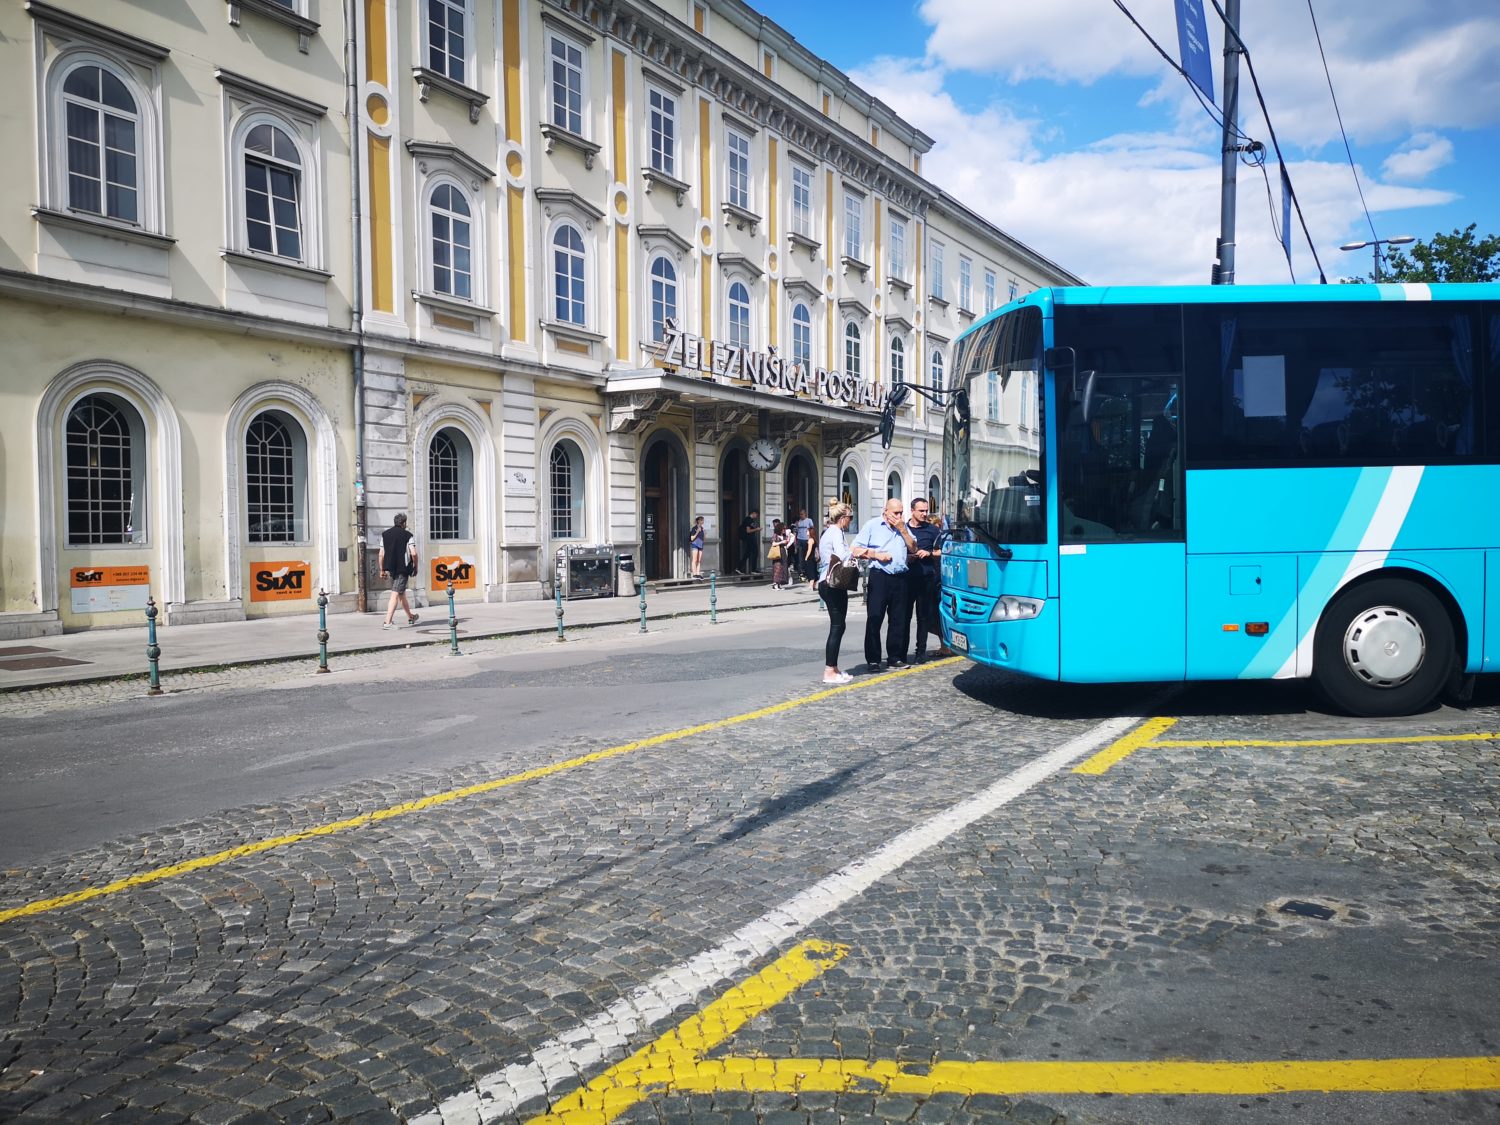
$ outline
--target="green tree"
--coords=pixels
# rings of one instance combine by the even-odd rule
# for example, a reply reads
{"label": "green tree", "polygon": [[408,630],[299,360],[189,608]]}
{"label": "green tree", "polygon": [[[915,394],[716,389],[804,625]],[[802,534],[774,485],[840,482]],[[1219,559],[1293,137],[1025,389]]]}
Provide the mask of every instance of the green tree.
{"label": "green tree", "polygon": [[1394,250],[1389,253],[1381,277],[1382,281],[1423,283],[1442,282],[1487,282],[1500,280],[1500,236],[1492,235],[1478,240],[1475,235],[1476,224],[1471,223],[1464,231],[1455,230],[1450,234],[1436,234],[1428,241],[1419,240],[1411,246],[1409,252]]}

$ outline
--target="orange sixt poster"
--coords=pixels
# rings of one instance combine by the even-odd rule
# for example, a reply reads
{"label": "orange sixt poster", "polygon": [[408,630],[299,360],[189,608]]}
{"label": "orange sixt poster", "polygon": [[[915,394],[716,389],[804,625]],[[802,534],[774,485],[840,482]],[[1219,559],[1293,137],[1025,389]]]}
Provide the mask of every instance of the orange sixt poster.
{"label": "orange sixt poster", "polygon": [[149,595],[149,566],[132,566],[128,567],[75,567],[70,569],[71,612],[78,613],[109,612],[123,610],[145,609]]}
{"label": "orange sixt poster", "polygon": [[442,556],[431,559],[431,587],[435,590],[446,590],[447,582],[452,580],[455,589],[475,589],[477,581],[476,570],[473,558],[459,556]]}
{"label": "orange sixt poster", "polygon": [[250,564],[251,587],[250,600],[256,602],[308,599],[312,597],[312,588],[310,578],[310,565],[305,561],[273,561]]}

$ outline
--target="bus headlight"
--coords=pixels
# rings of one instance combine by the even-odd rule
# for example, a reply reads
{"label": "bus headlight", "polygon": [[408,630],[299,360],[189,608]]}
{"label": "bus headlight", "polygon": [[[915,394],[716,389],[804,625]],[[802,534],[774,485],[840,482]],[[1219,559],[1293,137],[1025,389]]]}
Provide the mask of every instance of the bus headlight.
{"label": "bus headlight", "polygon": [[1043,599],[1005,595],[1000,597],[990,616],[990,621],[1007,621],[1026,620],[1038,617],[1045,603]]}

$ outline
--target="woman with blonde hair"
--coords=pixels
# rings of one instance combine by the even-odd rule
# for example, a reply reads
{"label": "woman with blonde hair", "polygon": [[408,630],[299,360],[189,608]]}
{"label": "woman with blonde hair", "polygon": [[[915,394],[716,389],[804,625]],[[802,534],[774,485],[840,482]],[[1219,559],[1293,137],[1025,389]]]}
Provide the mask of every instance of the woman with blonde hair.
{"label": "woman with blonde hair", "polygon": [[827,582],[830,565],[835,558],[846,559],[850,553],[845,534],[852,518],[852,508],[847,504],[835,501],[828,506],[828,522],[819,541],[819,568],[817,590],[827,609],[829,620],[829,632],[825,645],[825,668],[822,683],[833,685],[850,683],[853,677],[838,668],[839,651],[844,633],[848,606],[849,592],[832,586]]}

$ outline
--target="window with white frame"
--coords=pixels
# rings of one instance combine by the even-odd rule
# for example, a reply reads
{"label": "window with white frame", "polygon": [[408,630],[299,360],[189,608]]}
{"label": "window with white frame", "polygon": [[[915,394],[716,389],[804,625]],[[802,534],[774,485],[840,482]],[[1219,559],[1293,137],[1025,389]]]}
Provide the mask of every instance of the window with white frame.
{"label": "window with white frame", "polygon": [[844,194],[844,255],[857,260],[862,260],[863,252],[863,222],[865,201],[863,196],[857,192],[846,190]]}
{"label": "window with white frame", "polygon": [[791,201],[791,228],[793,233],[808,239],[813,239],[813,186],[814,182],[812,169],[794,160],[791,164],[792,192]]}
{"label": "window with white frame", "polygon": [[726,185],[727,203],[746,211],[750,211],[750,137],[730,127],[726,132],[727,166]]}
{"label": "window with white frame", "polygon": [[993,311],[997,306],[996,302],[997,292],[997,278],[994,270],[986,269],[984,277],[984,300],[986,313]]}
{"label": "window with white frame", "polygon": [[972,260],[962,255],[959,262],[959,305],[961,309],[969,310],[973,308],[972,295],[972,277],[973,269]]}
{"label": "window with white frame", "polygon": [[106,393],[92,393],[79,400],[68,413],[64,428],[66,486],[65,515],[67,545],[128,545],[145,543],[146,462],[147,454],[144,424],[138,411],[123,399]]}
{"label": "window with white frame", "polygon": [[905,281],[907,277],[907,220],[892,214],[890,221],[890,261],[889,268],[891,277],[899,281]]}
{"label": "window with white frame", "polygon": [[803,371],[810,371],[812,367],[812,322],[809,307],[804,303],[798,302],[793,305],[791,318],[792,324],[792,358],[795,363],[800,364]]}
{"label": "window with white frame", "polygon": [[668,257],[661,255],[652,259],[649,270],[650,310],[650,328],[652,341],[659,342],[665,338],[667,322],[678,318],[678,281],[676,268]]}
{"label": "window with white frame", "polygon": [[249,128],[243,143],[243,171],[246,244],[250,250],[298,261],[303,259],[302,185],[303,173],[301,155],[289,132],[276,124],[264,121]]}
{"label": "window with white frame", "polygon": [[586,485],[582,452],[576,443],[569,439],[561,439],[553,446],[549,455],[549,507],[551,536],[554,540],[583,538],[585,534],[583,506]]}
{"label": "window with white frame", "polygon": [[667,176],[676,177],[677,97],[658,88],[648,87],[649,144],[650,168]]}
{"label": "window with white frame", "polygon": [[903,499],[903,487],[902,478],[899,472],[892,471],[887,478],[887,499]]}
{"label": "window with white frame", "polygon": [[851,320],[846,322],[844,332],[844,373],[857,378],[862,377],[862,332],[857,322]]}
{"label": "window with white frame", "polygon": [[556,227],[552,236],[554,317],[557,321],[582,326],[587,325],[586,257],[584,237],[573,223],[563,222]]}
{"label": "window with white frame", "polygon": [[893,335],[890,344],[890,358],[889,363],[891,384],[894,385],[905,380],[905,348],[904,339],[899,335]]}
{"label": "window with white frame", "polygon": [[468,35],[466,0],[425,0],[426,20],[427,64],[430,69],[458,83],[465,84]]}
{"label": "window with white frame", "polygon": [[474,460],[472,445],[466,435],[451,425],[438,430],[432,437],[428,449],[428,504],[427,525],[429,538],[438,541],[465,541],[473,539],[473,510]]}
{"label": "window with white frame", "polygon": [[466,193],[452,182],[440,182],[430,192],[428,198],[432,283],[432,291],[468,301],[474,298],[472,209]]}
{"label": "window with white frame", "polygon": [[88,63],[71,68],[61,86],[65,120],[67,163],[67,208],[135,224],[139,220],[140,114],[136,100],[118,74],[104,66]]}
{"label": "window with white frame", "polygon": [[942,350],[934,347],[930,361],[930,387],[935,390],[943,390],[945,381],[945,362]]}
{"label": "window with white frame", "polygon": [[932,239],[930,246],[930,256],[929,267],[931,276],[930,285],[931,296],[939,300],[945,300],[944,274],[945,270],[945,247],[943,243]]}
{"label": "window with white frame", "polygon": [[247,537],[251,544],[307,541],[307,445],[305,432],[295,419],[280,410],[265,410],[256,415],[247,426],[244,440]]}
{"label": "window with white frame", "polygon": [[584,104],[585,91],[584,48],[576,42],[554,31],[548,31],[548,55],[550,71],[550,123],[577,136],[583,136]]}
{"label": "window with white frame", "polygon": [[990,372],[987,377],[987,416],[988,421],[997,423],[1001,421],[1001,384],[998,372]]}
{"label": "window with white frame", "polygon": [[747,287],[742,281],[733,281],[729,287],[728,298],[729,344],[749,350],[751,344],[751,316],[750,295]]}

